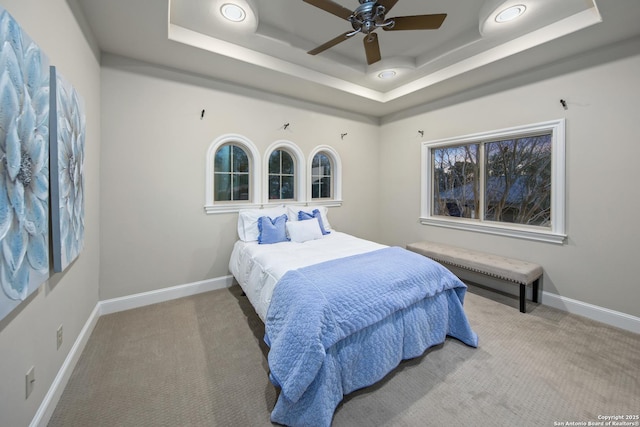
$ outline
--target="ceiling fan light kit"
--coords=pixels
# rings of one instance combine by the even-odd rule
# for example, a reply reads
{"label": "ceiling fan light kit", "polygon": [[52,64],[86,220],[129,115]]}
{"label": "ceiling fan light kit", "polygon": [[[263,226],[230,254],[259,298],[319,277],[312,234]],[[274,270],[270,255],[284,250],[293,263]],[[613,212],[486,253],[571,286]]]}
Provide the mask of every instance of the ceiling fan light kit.
{"label": "ceiling fan light kit", "polygon": [[330,0],[302,0],[305,2],[350,22],[353,29],[307,52],[312,55],[316,55],[359,33],[364,34],[364,47],[368,65],[374,64],[382,59],[376,29],[381,28],[387,31],[418,30],[439,29],[447,15],[441,14],[406,16],[387,18],[386,14],[394,7],[399,0],[359,0],[360,4],[353,12]]}

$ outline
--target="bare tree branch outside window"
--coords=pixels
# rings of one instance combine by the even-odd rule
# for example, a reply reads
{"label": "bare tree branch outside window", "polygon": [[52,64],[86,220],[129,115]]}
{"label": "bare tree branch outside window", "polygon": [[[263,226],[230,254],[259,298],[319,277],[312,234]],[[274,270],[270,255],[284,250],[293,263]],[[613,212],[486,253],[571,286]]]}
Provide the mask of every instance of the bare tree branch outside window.
{"label": "bare tree branch outside window", "polygon": [[[551,218],[551,170],[552,142],[551,133],[540,135],[438,148],[432,150],[433,173],[433,215],[456,217],[525,225],[550,226]],[[485,182],[482,190],[480,182]],[[482,155],[485,161],[479,160]]]}
{"label": "bare tree branch outside window", "polygon": [[477,218],[479,203],[479,191],[478,144],[471,144],[433,150],[434,168],[434,215],[439,215],[468,218]]}
{"label": "bare tree branch outside window", "polygon": [[545,226],[550,225],[551,211],[551,134],[486,143],[486,152],[485,212],[484,216],[486,220],[528,225]]}

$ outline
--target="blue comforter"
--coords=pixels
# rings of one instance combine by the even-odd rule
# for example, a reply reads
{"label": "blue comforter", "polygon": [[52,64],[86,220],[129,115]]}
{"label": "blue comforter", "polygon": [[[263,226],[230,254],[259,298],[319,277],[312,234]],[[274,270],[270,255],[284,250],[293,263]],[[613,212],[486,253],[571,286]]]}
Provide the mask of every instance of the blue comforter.
{"label": "blue comforter", "polygon": [[345,394],[377,382],[399,364],[401,360],[419,356],[429,347],[443,342],[448,334],[471,346],[477,346],[477,335],[472,331],[462,308],[466,286],[447,269],[425,257],[398,247],[392,247],[326,262],[287,272],[275,287],[265,323],[265,341],[270,347],[268,358],[271,382],[282,389],[271,417],[272,421],[287,425],[330,426],[334,410]]}

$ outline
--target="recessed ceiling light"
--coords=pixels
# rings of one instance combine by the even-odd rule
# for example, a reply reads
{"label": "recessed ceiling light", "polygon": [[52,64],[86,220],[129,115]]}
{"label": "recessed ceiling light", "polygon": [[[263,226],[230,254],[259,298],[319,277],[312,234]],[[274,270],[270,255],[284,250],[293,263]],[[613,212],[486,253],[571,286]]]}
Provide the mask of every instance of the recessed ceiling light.
{"label": "recessed ceiling light", "polygon": [[236,4],[230,3],[226,3],[221,6],[220,10],[222,15],[227,19],[233,22],[242,22],[246,17],[246,11]]}
{"label": "recessed ceiling light", "polygon": [[502,23],[510,21],[517,18],[523,14],[526,10],[526,6],[522,5],[516,5],[507,8],[497,14],[495,19],[497,23]]}
{"label": "recessed ceiling light", "polygon": [[378,78],[383,79],[389,79],[394,77],[395,75],[396,77],[396,71],[394,70],[384,70],[377,74]]}

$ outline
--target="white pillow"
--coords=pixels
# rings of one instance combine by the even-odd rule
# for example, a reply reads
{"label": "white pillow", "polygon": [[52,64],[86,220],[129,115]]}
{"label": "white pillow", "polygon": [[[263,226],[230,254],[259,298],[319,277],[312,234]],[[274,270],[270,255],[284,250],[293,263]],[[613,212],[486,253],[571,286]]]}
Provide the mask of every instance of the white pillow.
{"label": "white pillow", "polygon": [[240,209],[238,216],[237,230],[240,240],[247,242],[258,240],[259,233],[258,224],[258,218],[265,216],[272,218],[276,218],[284,214],[287,214],[287,209],[283,204],[276,207],[260,209]]}
{"label": "white pillow", "polygon": [[311,215],[315,209],[318,209],[320,212],[323,224],[326,231],[331,231],[332,229],[327,217],[328,209],[326,206],[320,206],[322,205],[314,206],[301,206],[289,205],[288,207],[287,205],[289,223],[290,222],[298,221],[298,212],[301,211],[305,212]]}
{"label": "white pillow", "polygon": [[287,222],[286,227],[287,231],[292,242],[302,243],[311,240],[319,239],[323,237],[319,222],[317,218],[303,221]]}

